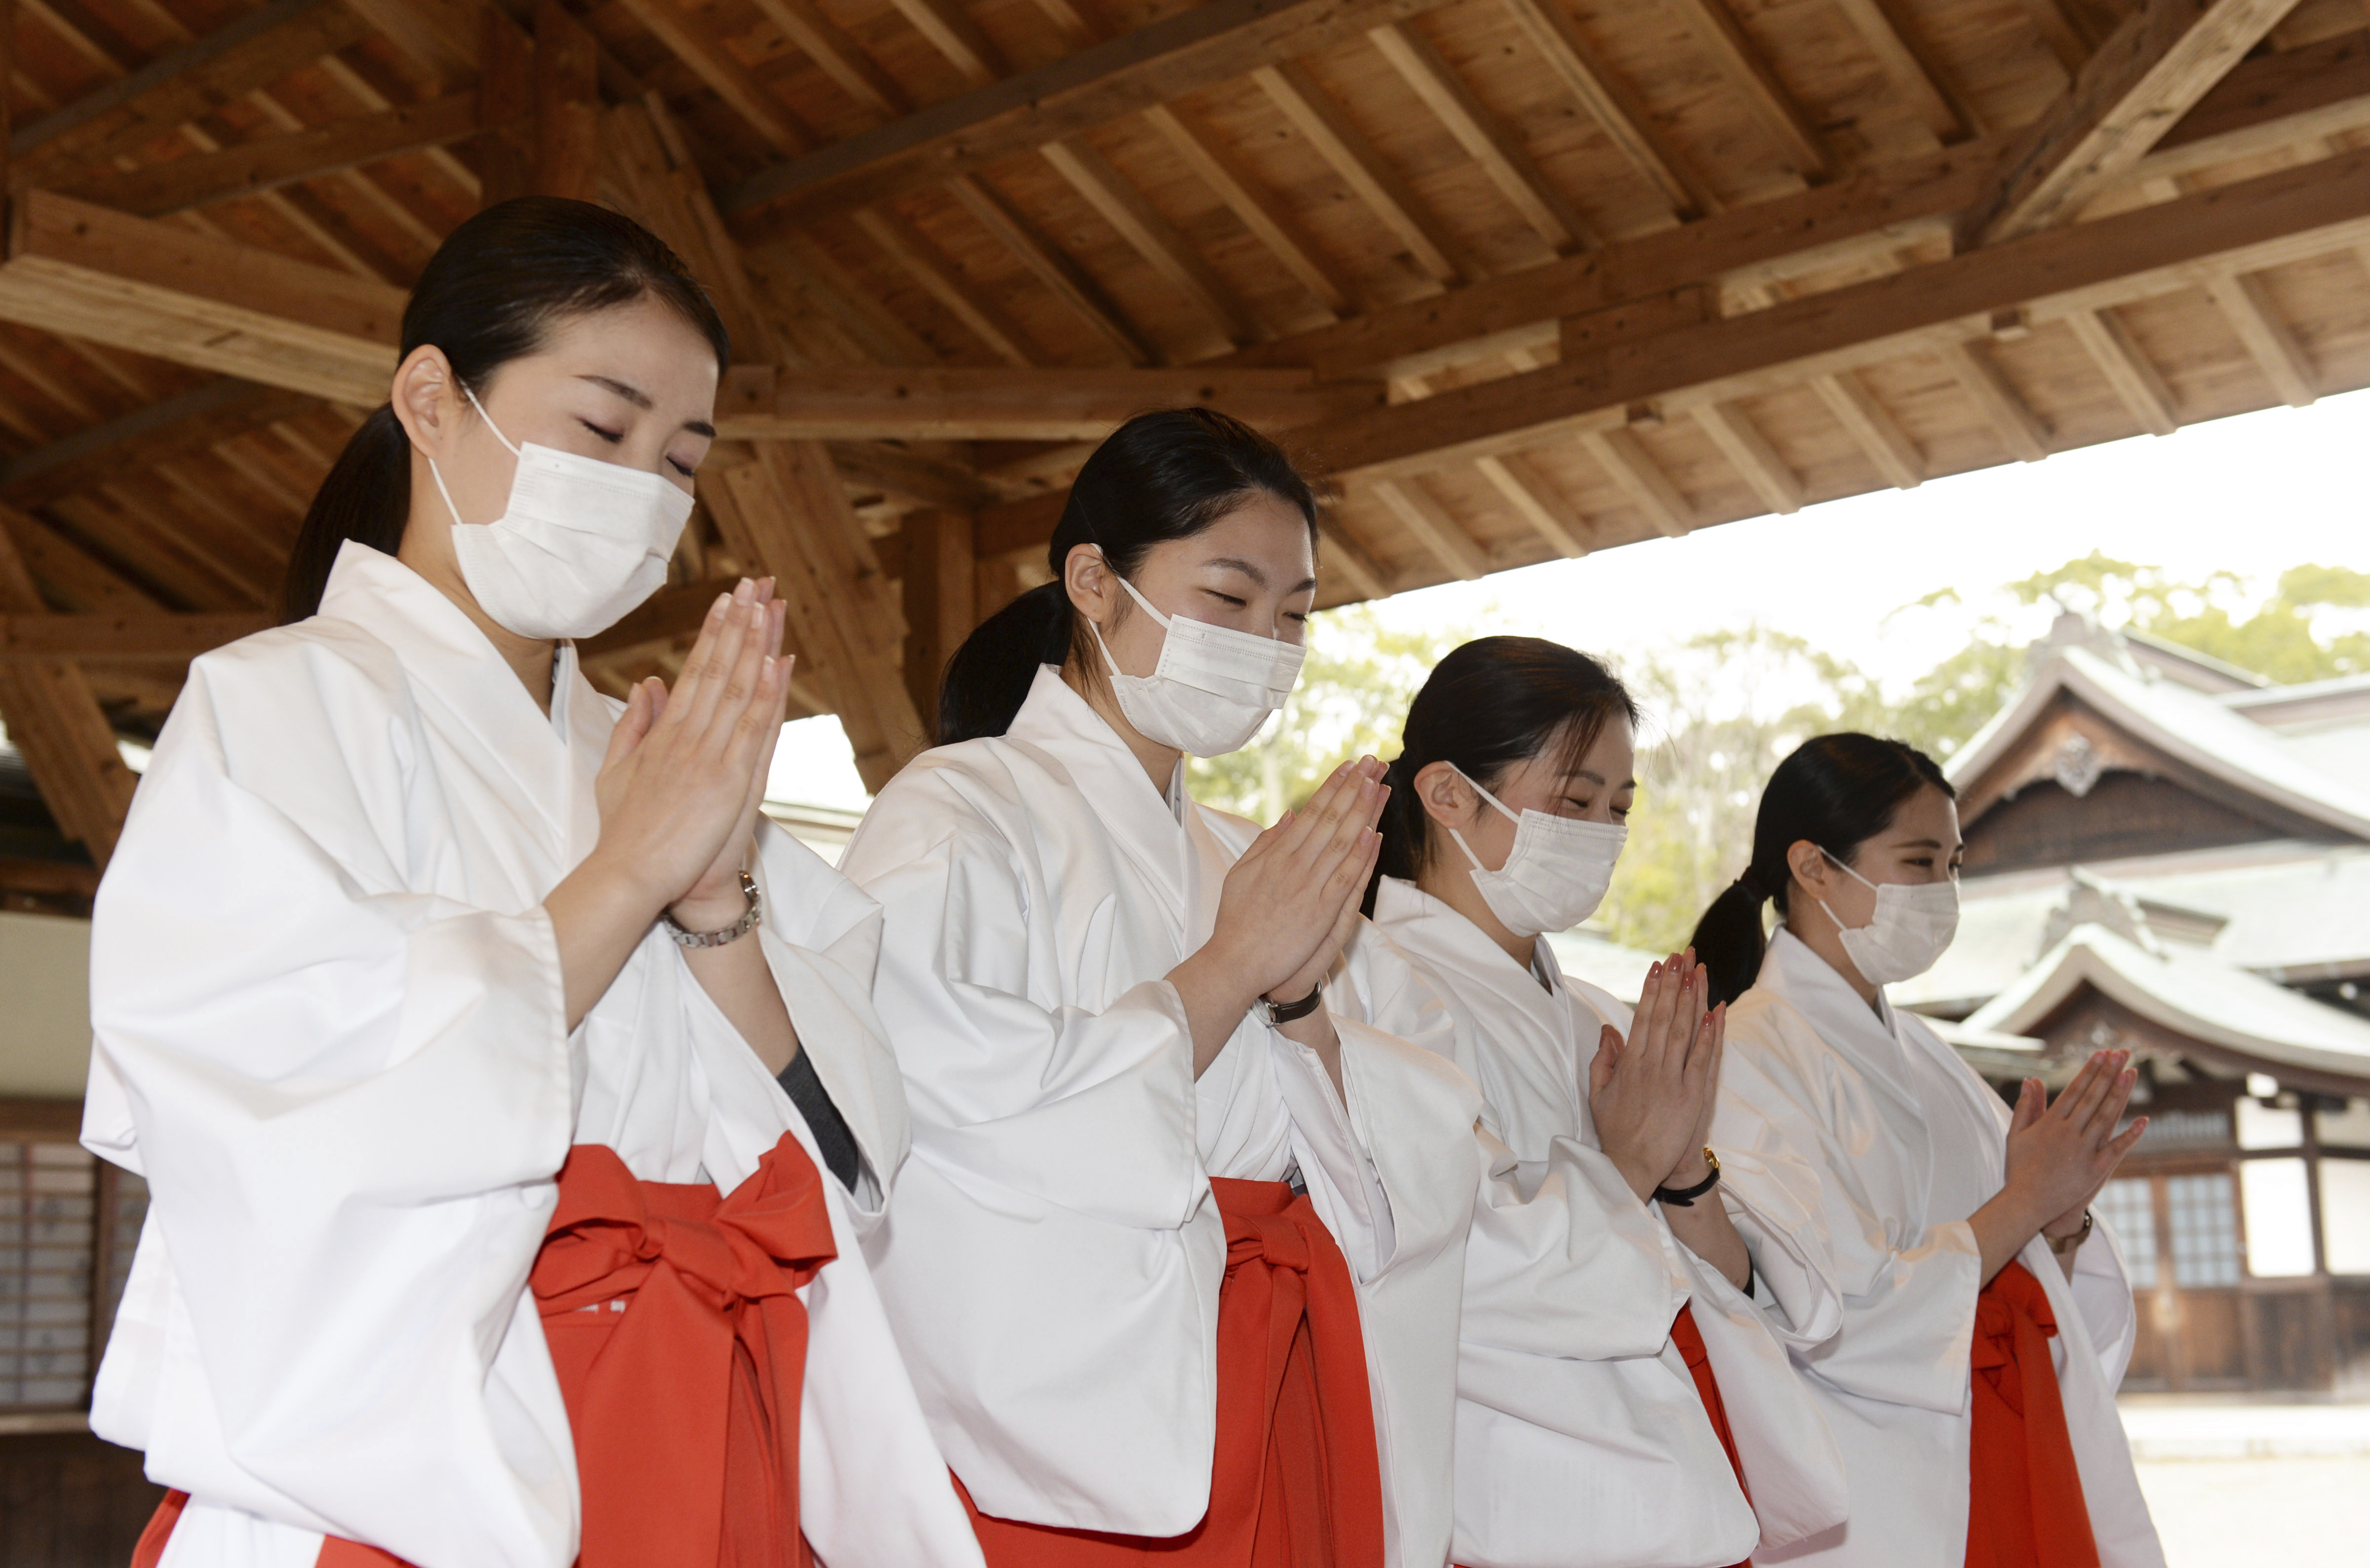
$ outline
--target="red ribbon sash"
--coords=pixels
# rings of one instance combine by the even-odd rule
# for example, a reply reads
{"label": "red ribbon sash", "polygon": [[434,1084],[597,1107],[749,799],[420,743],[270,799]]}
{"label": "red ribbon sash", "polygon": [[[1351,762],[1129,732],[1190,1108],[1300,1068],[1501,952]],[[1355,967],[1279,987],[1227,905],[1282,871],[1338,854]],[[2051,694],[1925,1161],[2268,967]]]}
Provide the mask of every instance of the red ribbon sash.
{"label": "red ribbon sash", "polygon": [[1305,1195],[1294,1197],[1283,1183],[1213,1179],[1212,1190],[1226,1226],[1228,1251],[1217,1329],[1216,1435],[1210,1511],[1196,1529],[1176,1538],[1155,1539],[1052,1528],[983,1516],[957,1482],[991,1568],[1108,1568],[1156,1562],[1176,1568],[1378,1568],[1383,1561],[1382,1482],[1354,1285],[1340,1249]]}
{"label": "red ribbon sash", "polygon": [[1971,1479],[1966,1568],[2098,1568],[2100,1562],[2068,1430],[2049,1342],[2059,1331],[2043,1286],[2019,1262],[2012,1261],[1980,1292],[1973,1349]]}
{"label": "red ribbon sash", "polygon": [[[560,1171],[558,1204],[530,1276],[574,1435],[583,1512],[580,1568],[805,1568],[810,1560],[798,1527],[798,1432],[807,1340],[806,1309],[794,1293],[836,1255],[820,1179],[794,1135],[786,1135],[746,1182],[721,1198],[712,1185],[639,1182],[609,1147],[577,1145]],[[189,1497],[169,1492],[136,1547],[132,1568],[155,1568]],[[408,1568],[377,1548],[331,1537],[324,1541],[316,1568]]]}

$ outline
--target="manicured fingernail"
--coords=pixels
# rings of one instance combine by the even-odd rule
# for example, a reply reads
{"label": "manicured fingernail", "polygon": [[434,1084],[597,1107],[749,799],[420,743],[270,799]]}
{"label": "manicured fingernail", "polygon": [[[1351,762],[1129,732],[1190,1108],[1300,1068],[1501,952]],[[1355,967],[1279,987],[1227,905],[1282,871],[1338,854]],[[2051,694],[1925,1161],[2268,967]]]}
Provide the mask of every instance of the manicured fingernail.
{"label": "manicured fingernail", "polygon": [[732,595],[729,594],[719,594],[708,613],[708,617],[712,620],[721,617],[732,602]]}
{"label": "manicured fingernail", "polygon": [[746,604],[754,594],[755,585],[750,579],[743,577],[738,581],[731,595],[736,600]]}

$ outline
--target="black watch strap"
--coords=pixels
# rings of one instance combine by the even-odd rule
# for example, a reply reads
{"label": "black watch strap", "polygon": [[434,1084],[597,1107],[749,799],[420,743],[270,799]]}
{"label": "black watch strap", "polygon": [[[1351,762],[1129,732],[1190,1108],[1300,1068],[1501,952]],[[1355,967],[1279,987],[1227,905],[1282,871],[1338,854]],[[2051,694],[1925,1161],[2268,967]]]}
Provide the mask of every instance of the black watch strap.
{"label": "black watch strap", "polygon": [[1657,1186],[1651,1197],[1659,1203],[1679,1206],[1691,1206],[1695,1201],[1710,1192],[1720,1180],[1720,1166],[1716,1155],[1708,1146],[1703,1152],[1710,1171],[1703,1181],[1684,1190]]}
{"label": "black watch strap", "polygon": [[1323,988],[1321,980],[1306,997],[1297,1001],[1285,1004],[1278,1004],[1263,997],[1260,1004],[1268,1023],[1273,1027],[1295,1021],[1313,1013],[1320,1004]]}

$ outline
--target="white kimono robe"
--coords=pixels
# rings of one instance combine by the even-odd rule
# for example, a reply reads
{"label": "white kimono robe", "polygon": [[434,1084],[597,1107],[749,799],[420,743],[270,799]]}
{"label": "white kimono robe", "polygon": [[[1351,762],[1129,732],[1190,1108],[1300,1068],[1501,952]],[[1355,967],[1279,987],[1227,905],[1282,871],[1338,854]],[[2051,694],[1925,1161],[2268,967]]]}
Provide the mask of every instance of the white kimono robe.
{"label": "white kimono robe", "polygon": [[[788,1129],[814,1144],[791,1103],[655,927],[579,1029],[566,1030],[558,950],[540,901],[596,840],[594,779],[616,711],[560,652],[548,720],[471,621],[393,557],[347,544],[316,617],[200,657],[155,751],[96,905],[91,963],[95,1051],[83,1138],[94,1152],[148,1178],[152,1205],[93,1398],[93,1430],[145,1454],[151,1480],[191,1493],[166,1564],[311,1564],[323,1532],[367,1542],[425,1568],[567,1568],[578,1552],[579,1495],[569,1427],[528,1283],[570,1145],[606,1144],[640,1180],[737,1186]],[[869,1001],[880,917],[869,899],[792,839],[762,832],[763,946],[807,1053],[860,1145],[866,1170],[854,1198],[823,1175],[838,1255],[800,1293],[811,1313],[801,1441],[801,1523],[833,1567],[979,1563],[862,1256],[907,1143],[900,1078]]]}
{"label": "white kimono robe", "polygon": [[[1761,1561],[1823,1564],[1823,1568],[1956,1568],[1964,1559],[1970,1490],[1971,1350],[1982,1266],[1968,1216],[2003,1187],[2008,1107],[1914,1013],[1870,1009],[1826,962],[1781,928],[1753,988],[1732,1005],[1715,1145],[1724,1161],[1775,1146],[1807,1159],[1819,1180],[1821,1213],[1803,1239],[1824,1249],[1843,1294],[1843,1327],[1829,1342],[1794,1354],[1842,1448],[1851,1485],[1850,1517],[1841,1529]],[[2052,1344],[2067,1424],[2103,1568],[2162,1568],[2163,1555],[2137,1483],[2112,1395],[2130,1357],[2137,1320],[2117,1240],[2103,1223],[2081,1251],[2072,1283],[2039,1238],[2019,1258],[2045,1288],[2060,1330]],[[1733,1183],[1751,1200],[1761,1178],[1741,1165]]]}
{"label": "white kimono robe", "polygon": [[[1839,1455],[1772,1329],[1792,1339],[1799,1320],[1815,1343],[1840,1321],[1837,1297],[1789,1236],[1803,1216],[1807,1171],[1788,1170],[1777,1215],[1757,1216],[1721,1189],[1754,1254],[1772,1259],[1751,1301],[1674,1239],[1652,1206],[1640,1203],[1600,1149],[1587,1104],[1587,1075],[1605,1023],[1628,1033],[1631,1011],[1609,995],[1562,975],[1543,939],[1534,970],[1517,965],[1463,915],[1406,881],[1386,877],[1378,885],[1373,925],[1448,1004],[1455,1058],[1483,1091],[1482,1126],[1513,1152],[1515,1183],[1540,1222],[1568,1226],[1570,1251],[1593,1262],[1506,1311],[1489,1311],[1479,1277],[1501,1231],[1478,1224],[1468,1251],[1469,1291],[1462,1339],[1457,1410],[1455,1562],[1475,1568],[1716,1568],[1839,1523],[1846,1495]],[[1748,1505],[1669,1330],[1679,1308],[1691,1303],[1754,1495]],[[1549,1182],[1558,1162],[1586,1178]]]}
{"label": "white kimono robe", "polygon": [[1448,1061],[1363,1024],[1358,997],[1330,993],[1341,1040],[1346,1106],[1312,1053],[1248,1016],[1197,1082],[1186,1013],[1166,974],[1208,940],[1225,873],[1256,832],[1250,824],[1158,791],[1106,722],[1046,666],[1007,734],[926,752],[881,791],[841,862],[885,913],[876,1000],[897,1046],[914,1120],[914,1149],[873,1250],[875,1270],[940,1446],[984,1514],[1051,1526],[1168,1538],[1193,1528],[1209,1505],[1214,1433],[1216,1314],[1227,1245],[1208,1178],[1281,1181],[1296,1166],[1356,1281],[1382,1464],[1390,1561],[1437,1568],[1448,1550],[1450,1445],[1461,1255],[1478,1170],[1471,1132],[1478,1101]]}

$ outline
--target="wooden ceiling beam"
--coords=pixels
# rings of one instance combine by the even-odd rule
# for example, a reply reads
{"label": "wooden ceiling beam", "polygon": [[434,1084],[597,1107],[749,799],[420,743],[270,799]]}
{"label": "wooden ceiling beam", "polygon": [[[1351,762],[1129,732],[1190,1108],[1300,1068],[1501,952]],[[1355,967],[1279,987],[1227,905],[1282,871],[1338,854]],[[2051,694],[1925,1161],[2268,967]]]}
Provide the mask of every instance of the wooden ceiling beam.
{"label": "wooden ceiling beam", "polygon": [[912,26],[975,88],[989,85],[1010,74],[999,47],[956,0],[891,0],[892,6]]}
{"label": "wooden ceiling beam", "polygon": [[150,217],[252,195],[362,165],[464,140],[478,132],[477,94],[469,92],[231,145],[218,152],[179,157],[126,171],[101,165],[57,183],[61,192],[126,213]]}
{"label": "wooden ceiling beam", "polygon": [[2076,338],[2140,427],[2158,436],[2171,434],[2180,425],[2177,403],[2169,386],[2111,309],[2073,312],[2065,318]]}
{"label": "wooden ceiling beam", "polygon": [[2259,270],[2350,247],[2370,233],[2370,151],[2356,152],[2013,241],[1724,319],[1684,327],[1565,363],[1312,428],[1299,437],[1342,476],[1414,471],[1540,440],[1540,431],[1624,423],[1628,406],[1659,399],[1674,413],[1707,399],[1727,399],[1964,340],[1998,312],[2022,308],[2031,322],[2192,286],[2221,273]]}
{"label": "wooden ceiling beam", "polygon": [[1603,241],[1538,169],[1518,140],[1412,27],[1391,22],[1370,31],[1367,37],[1543,241],[1558,253],[1601,245]]}
{"label": "wooden ceiling beam", "polygon": [[876,442],[829,442],[826,446],[835,467],[850,484],[875,490],[923,505],[970,512],[995,503],[1005,498],[970,467],[897,445]]}
{"label": "wooden ceiling beam", "polygon": [[1562,558],[1576,559],[1588,555],[1594,532],[1584,517],[1520,454],[1509,453],[1478,458],[1476,467],[1520,518],[1537,534]]}
{"label": "wooden ceiling beam", "polygon": [[0,506],[0,527],[43,591],[47,603],[75,612],[128,612],[157,610],[166,607],[149,592],[62,536],[41,521],[12,507]]}
{"label": "wooden ceiling beam", "polygon": [[1663,0],[1664,5],[1711,57],[1722,75],[1778,141],[1795,167],[1793,171],[1808,183],[1818,184],[1832,177],[1836,167],[1835,156],[1809,117],[1723,0]]}
{"label": "wooden ceiling beam", "polygon": [[737,376],[719,395],[716,423],[723,439],[1098,441],[1134,413],[1158,407],[1214,406],[1262,428],[1291,428],[1384,402],[1381,384],[1316,384],[1301,371],[995,369],[805,369],[772,377],[770,386]]}
{"label": "wooden ceiling beam", "polygon": [[1387,598],[1392,591],[1392,577],[1349,532],[1338,517],[1325,516],[1319,519],[1320,546],[1317,562],[1321,583],[1324,572],[1336,569],[1348,580],[1360,599]]}
{"label": "wooden ceiling beam", "polygon": [[365,408],[384,401],[395,364],[405,292],[332,270],[36,190],[11,202],[6,256],[0,263],[0,317],[192,366]]}
{"label": "wooden ceiling beam", "polygon": [[811,0],[755,0],[759,10],[803,53],[858,105],[883,121],[910,113],[915,106],[904,89],[858,42]]}
{"label": "wooden ceiling beam", "polygon": [[52,614],[45,611],[0,615],[0,660],[10,663],[67,660],[81,663],[183,662],[271,626],[277,617],[259,612],[175,614],[169,612]]}
{"label": "wooden ceiling beam", "polygon": [[[65,659],[13,657],[13,636],[0,628],[0,718],[63,835],[85,847],[96,865],[104,869],[115,845],[137,780],[120,756],[111,727],[78,665]],[[13,543],[14,519],[0,515],[0,628],[12,629],[24,619],[51,620],[33,577]]]}
{"label": "wooden ceiling beam", "polygon": [[158,57],[57,110],[16,130],[10,137],[11,173],[18,179],[75,162],[98,161],[194,119],[366,36],[368,26],[357,14],[333,0],[278,0],[221,29]]}
{"label": "wooden ceiling beam", "polygon": [[855,213],[854,223],[884,252],[998,357],[1018,367],[1032,364],[1037,355],[1025,329],[989,294],[967,284],[956,274],[953,265],[911,222],[884,205]]}
{"label": "wooden ceiling beam", "polygon": [[2213,277],[2205,283],[2208,294],[2281,400],[2293,408],[2307,407],[2318,399],[2317,374],[2311,361],[2281,317],[2260,281],[2243,271],[2234,271]]}
{"label": "wooden ceiling beam", "polygon": [[1800,477],[1783,461],[1743,408],[1736,404],[1713,401],[1701,404],[1693,410],[1694,418],[1765,507],[1776,514],[1792,515],[1805,503],[1805,493]]}
{"label": "wooden ceiling beam", "polygon": [[1917,117],[1941,144],[1948,145],[1985,133],[1979,115],[1954,86],[1945,70],[1922,45],[1910,20],[1900,14],[1892,0],[1836,0],[1842,11],[1877,59],[1885,76],[1906,99]]}
{"label": "wooden ceiling beam", "polygon": [[600,129],[603,111],[598,83],[599,49],[591,33],[557,0],[538,0],[535,9],[535,46],[532,75],[534,122],[533,183],[535,193],[583,201],[597,200],[600,170]]}
{"label": "wooden ceiling beam", "polygon": [[1273,341],[1232,356],[1236,363],[1307,364],[1327,377],[1376,372],[1415,356],[1584,312],[1606,310],[1668,294],[1680,285],[1718,282],[1742,272],[1769,279],[1864,249],[1890,249],[1947,233],[1950,217],[1974,197],[1993,162],[1997,144],[1973,144],[1845,178],[1835,182],[1497,277]]}
{"label": "wooden ceiling beam", "polygon": [[2203,98],[2293,7],[2297,0],[2145,0],[2084,66],[2070,88],[2008,149],[1988,191],[1962,216],[1959,234],[1970,248],[2028,234],[2070,219],[2100,190],[2133,167]]}
{"label": "wooden ceiling beam", "polygon": [[2358,30],[2243,61],[2208,92],[2123,176],[2125,184],[2176,178],[2217,164],[2284,150],[2313,138],[2357,130],[2370,123],[2370,30]]}
{"label": "wooden ceiling beam", "polygon": [[750,126],[777,156],[794,158],[812,148],[819,138],[790,107],[764,86],[704,21],[688,14],[673,0],[620,0],[620,4],[690,71],[700,78],[738,118]]}
{"label": "wooden ceiling beam", "polygon": [[1857,374],[1845,371],[1811,377],[1809,384],[1885,482],[1901,490],[1917,488],[1926,478],[1925,460],[1916,445]]}
{"label": "wooden ceiling beam", "polygon": [[1615,426],[1604,430],[1584,430],[1577,436],[1582,445],[1646,518],[1655,532],[1667,537],[1683,537],[1696,526],[1694,508],[1627,426]]}
{"label": "wooden ceiling beam", "polygon": [[1127,362],[1138,365],[1158,363],[1163,355],[1087,271],[1061,248],[1000,192],[977,175],[960,175],[949,180],[947,189],[972,217],[1016,257],[1046,287]]}
{"label": "wooden ceiling beam", "polygon": [[1260,88],[1376,218],[1404,245],[1419,271],[1444,285],[1484,275],[1467,250],[1440,223],[1309,74],[1294,60],[1259,66],[1250,74]]}
{"label": "wooden ceiling beam", "polygon": [[1937,345],[1936,354],[1976,406],[1985,421],[1992,427],[2011,455],[2022,462],[2038,462],[2049,455],[2050,429],[2007,377],[1990,355],[1972,342],[1949,342]]}
{"label": "wooden ceiling beam", "polygon": [[1360,34],[1382,19],[1416,15],[1445,0],[1208,0],[1039,68],[1024,71],[753,176],[723,196],[722,208],[738,217],[765,209],[765,226],[793,225],[919,189],[1238,77],[1269,60],[1315,52]]}
{"label": "wooden ceiling beam", "polygon": [[1500,0],[1512,18],[1568,92],[1583,105],[1625,158],[1661,193],[1677,218],[1689,219],[1718,211],[1723,205],[1656,127],[1643,102],[1603,63],[1559,0]]}
{"label": "wooden ceiling beam", "polygon": [[216,442],[293,415],[315,405],[304,395],[224,378],[181,393],[0,463],[0,498],[16,506],[33,507],[121,476],[122,472],[204,449]]}
{"label": "wooden ceiling beam", "polygon": [[1101,152],[1083,138],[1050,143],[1040,150],[1049,164],[1159,275],[1165,283],[1188,299],[1226,340],[1220,350],[1268,337],[1230,283],[1203,258],[1199,248],[1177,229]]}
{"label": "wooden ceiling beam", "polygon": [[1474,582],[1486,575],[1493,567],[1488,553],[1417,476],[1409,475],[1398,479],[1385,479],[1371,485],[1371,491],[1443,567],[1458,579]]}
{"label": "wooden ceiling beam", "polygon": [[1354,292],[1345,278],[1326,259],[1292,209],[1270,193],[1223,142],[1170,105],[1147,106],[1143,117],[1292,275],[1335,317],[1351,313]]}

